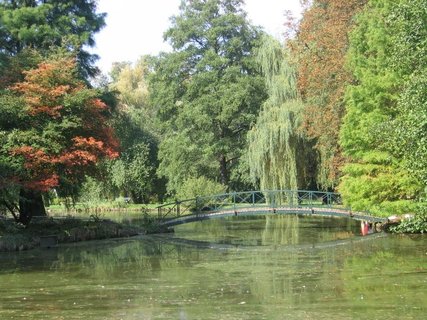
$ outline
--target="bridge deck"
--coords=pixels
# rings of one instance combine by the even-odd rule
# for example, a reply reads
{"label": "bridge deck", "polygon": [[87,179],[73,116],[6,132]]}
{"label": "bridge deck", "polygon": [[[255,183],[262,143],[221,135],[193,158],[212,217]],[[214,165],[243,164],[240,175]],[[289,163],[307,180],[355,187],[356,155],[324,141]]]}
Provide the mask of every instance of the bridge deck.
{"label": "bridge deck", "polygon": [[273,214],[285,214],[310,215],[344,217],[351,218],[356,220],[365,221],[376,223],[383,223],[387,221],[387,218],[374,217],[363,212],[352,212],[346,209],[328,208],[300,207],[279,207],[275,208],[267,207],[252,207],[248,208],[243,208],[223,210],[202,212],[175,217],[162,222],[161,225],[167,227],[171,227],[182,224],[199,221],[230,216],[245,216],[250,215]]}

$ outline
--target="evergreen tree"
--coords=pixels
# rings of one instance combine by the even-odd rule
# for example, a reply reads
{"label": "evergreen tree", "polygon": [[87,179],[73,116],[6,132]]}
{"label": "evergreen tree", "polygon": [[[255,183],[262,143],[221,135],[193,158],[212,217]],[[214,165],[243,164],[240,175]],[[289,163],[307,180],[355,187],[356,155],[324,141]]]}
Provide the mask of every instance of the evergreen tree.
{"label": "evergreen tree", "polygon": [[418,195],[420,191],[420,185],[403,167],[400,159],[392,156],[379,140],[382,124],[395,118],[398,113],[397,106],[403,80],[398,69],[393,69],[390,58],[394,48],[393,35],[396,31],[389,23],[389,17],[400,0],[371,0],[365,9],[357,19],[357,26],[350,37],[349,64],[350,68],[356,80],[353,85],[348,88],[347,95],[347,111],[341,131],[341,144],[348,159],[348,163],[344,166],[344,176],[339,187],[345,201],[356,210],[363,210],[368,209],[378,213],[387,214],[407,212],[413,210],[413,201]]}
{"label": "evergreen tree", "polygon": [[92,65],[98,57],[87,52],[84,46],[94,46],[94,34],[99,31],[105,24],[104,20],[106,13],[96,13],[96,0],[68,0],[64,1],[50,0],[39,1],[35,0],[1,0],[0,5],[0,55],[13,56],[29,48],[36,50],[45,55],[51,51],[53,47],[63,47],[75,54],[78,60],[79,69],[84,77],[96,75],[97,69]]}
{"label": "evergreen tree", "polygon": [[389,16],[389,28],[394,30],[392,36],[391,65],[393,69],[399,72],[399,77],[402,82],[402,90],[398,98],[395,117],[384,123],[380,131],[381,145],[395,156],[403,160],[402,165],[412,173],[416,178],[420,180],[427,193],[427,22],[427,0],[401,0],[398,5],[393,8]]}

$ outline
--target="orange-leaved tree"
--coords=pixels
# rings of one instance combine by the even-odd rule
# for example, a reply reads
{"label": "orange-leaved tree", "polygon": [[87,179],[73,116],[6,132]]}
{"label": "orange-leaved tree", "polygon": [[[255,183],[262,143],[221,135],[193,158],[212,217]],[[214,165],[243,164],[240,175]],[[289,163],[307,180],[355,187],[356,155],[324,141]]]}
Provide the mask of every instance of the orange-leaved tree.
{"label": "orange-leaved tree", "polygon": [[21,109],[19,125],[9,132],[4,149],[6,148],[11,161],[19,169],[10,177],[11,183],[20,188],[19,207],[19,213],[14,214],[16,219],[24,224],[28,224],[32,216],[45,214],[41,193],[54,188],[60,188],[67,184],[78,184],[95,169],[95,165],[103,158],[114,158],[118,156],[118,143],[108,122],[110,115],[110,109],[99,97],[99,91],[90,88],[79,77],[75,60],[70,58],[55,58],[41,63],[35,68],[24,72],[24,80],[13,85],[8,88],[10,94],[18,101]]}
{"label": "orange-leaved tree", "polygon": [[334,188],[338,181],[343,160],[338,141],[339,132],[345,110],[344,105],[344,94],[345,88],[352,80],[350,73],[345,68],[345,58],[349,43],[348,39],[350,31],[354,25],[354,17],[363,7],[368,0],[315,0],[311,1],[305,1],[307,6],[299,26],[296,39],[291,42],[292,49],[298,60],[298,88],[306,106],[304,113],[304,128],[309,137],[315,139],[320,161],[317,182],[323,188]]}

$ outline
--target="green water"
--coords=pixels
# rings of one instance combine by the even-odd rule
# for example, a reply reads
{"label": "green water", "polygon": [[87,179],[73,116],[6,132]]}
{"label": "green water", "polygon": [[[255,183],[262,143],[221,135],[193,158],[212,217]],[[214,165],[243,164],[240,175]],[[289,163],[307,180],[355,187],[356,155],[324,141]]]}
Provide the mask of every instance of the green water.
{"label": "green water", "polygon": [[159,236],[142,236],[134,239],[102,241],[60,246],[56,248],[0,255],[0,319],[201,319],[425,319],[427,314],[427,236],[406,237],[378,234],[361,237],[358,222],[342,219],[283,216],[268,216],[206,221],[177,227],[175,233]]}

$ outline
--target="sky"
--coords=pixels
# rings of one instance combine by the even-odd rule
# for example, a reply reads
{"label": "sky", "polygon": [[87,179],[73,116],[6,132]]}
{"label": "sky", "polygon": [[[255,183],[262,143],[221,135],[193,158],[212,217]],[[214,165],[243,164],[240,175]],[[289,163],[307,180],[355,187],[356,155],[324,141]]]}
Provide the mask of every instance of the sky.
{"label": "sky", "polygon": [[[182,0],[98,0],[98,12],[107,12],[106,25],[95,37],[96,45],[91,51],[99,55],[98,66],[104,74],[108,74],[113,62],[127,61],[134,62],[141,56],[147,54],[156,55],[161,51],[170,51],[169,45],[163,41],[163,34],[170,26],[170,17],[179,13],[179,5]],[[284,29],[284,12],[291,9],[297,17],[301,12],[299,0],[245,0],[245,9],[251,22],[255,25],[260,25],[270,34],[280,39]]]}

